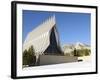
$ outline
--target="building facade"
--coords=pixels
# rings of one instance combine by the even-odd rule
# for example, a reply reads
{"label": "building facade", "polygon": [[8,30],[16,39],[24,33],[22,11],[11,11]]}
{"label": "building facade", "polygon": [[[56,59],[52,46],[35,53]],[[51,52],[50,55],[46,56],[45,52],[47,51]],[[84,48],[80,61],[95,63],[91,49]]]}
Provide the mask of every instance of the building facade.
{"label": "building facade", "polygon": [[28,33],[28,35],[27,35],[25,40],[23,44],[23,52],[25,49],[28,50],[30,46],[33,46],[35,51],[36,55],[41,55],[39,54],[43,55],[41,54],[50,55],[62,55],[63,54],[61,48],[59,38],[58,29],[57,31],[55,16],[53,16],[49,18],[41,24],[35,28],[35,29]]}

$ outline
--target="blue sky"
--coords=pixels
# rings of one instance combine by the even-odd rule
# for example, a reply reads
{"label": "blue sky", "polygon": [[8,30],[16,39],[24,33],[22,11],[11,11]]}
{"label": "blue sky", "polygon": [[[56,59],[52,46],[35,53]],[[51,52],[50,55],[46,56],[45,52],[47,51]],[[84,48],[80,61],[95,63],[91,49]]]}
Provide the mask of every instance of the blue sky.
{"label": "blue sky", "polygon": [[56,19],[56,24],[60,37],[60,42],[62,45],[72,43],[81,42],[87,44],[91,45],[90,44],[91,39],[90,35],[91,37],[90,33],[91,35],[90,30],[90,28],[91,24],[90,26],[91,15],[88,13],[78,13],[62,12],[54,12],[40,11],[24,10],[23,11],[23,31],[22,35],[23,37],[23,41],[24,41],[28,33],[34,29],[40,24],[47,19],[52,16],[55,15]]}

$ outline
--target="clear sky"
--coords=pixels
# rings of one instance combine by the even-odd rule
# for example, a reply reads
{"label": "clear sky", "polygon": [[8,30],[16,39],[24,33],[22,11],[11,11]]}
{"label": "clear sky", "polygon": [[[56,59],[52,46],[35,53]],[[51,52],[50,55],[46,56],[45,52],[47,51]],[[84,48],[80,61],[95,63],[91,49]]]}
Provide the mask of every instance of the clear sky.
{"label": "clear sky", "polygon": [[78,13],[62,12],[54,12],[40,11],[24,10],[23,11],[23,34],[22,32],[23,36],[22,34],[23,38],[23,42],[24,41],[28,33],[34,29],[40,24],[47,19],[52,16],[55,15],[57,28],[60,36],[60,42],[62,45],[72,43],[81,42],[87,44],[91,45],[90,44],[91,39],[90,35],[91,37],[90,33],[91,35],[90,30],[91,32],[90,28],[91,24],[90,26],[91,15],[88,13]]}

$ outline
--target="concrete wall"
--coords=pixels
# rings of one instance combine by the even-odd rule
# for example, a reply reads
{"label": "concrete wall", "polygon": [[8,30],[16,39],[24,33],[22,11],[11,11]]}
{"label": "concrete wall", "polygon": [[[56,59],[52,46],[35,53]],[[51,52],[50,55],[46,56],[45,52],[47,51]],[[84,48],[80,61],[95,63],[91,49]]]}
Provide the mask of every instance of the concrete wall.
{"label": "concrete wall", "polygon": [[41,55],[39,59],[39,65],[45,65],[56,64],[63,63],[76,62],[78,61],[78,58],[77,57],[69,56],[65,56],[51,55]]}

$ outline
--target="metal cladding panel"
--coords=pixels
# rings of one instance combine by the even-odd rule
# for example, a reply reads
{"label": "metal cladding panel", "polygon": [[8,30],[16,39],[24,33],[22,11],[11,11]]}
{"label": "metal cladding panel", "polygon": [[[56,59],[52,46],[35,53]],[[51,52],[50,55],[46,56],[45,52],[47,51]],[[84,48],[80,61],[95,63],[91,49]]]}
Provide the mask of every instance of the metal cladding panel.
{"label": "metal cladding panel", "polygon": [[51,17],[47,20],[43,22],[43,23],[36,27],[36,29],[35,29],[30,32],[29,33],[26,38],[25,42],[23,43],[25,43],[32,39],[36,38],[46,32],[49,32],[55,24],[55,17],[53,17],[55,16]]}
{"label": "metal cladding panel", "polygon": [[41,53],[47,48],[50,43],[49,38],[49,32],[47,32],[45,33],[40,36],[39,36],[35,39],[31,40],[25,44],[24,43],[23,50],[23,52],[26,48],[27,50],[32,44],[34,48],[36,53]]}
{"label": "metal cladding panel", "polygon": [[23,52],[26,48],[28,50],[30,46],[34,45],[33,46],[34,48],[36,53],[40,53],[40,54],[44,52],[47,47],[48,47],[50,43],[50,38],[49,40],[50,36],[50,33],[53,26],[54,28],[55,22],[55,16],[54,16],[52,17],[51,17],[47,20],[41,24],[35,29],[30,32],[29,33],[26,38],[23,45]]}

